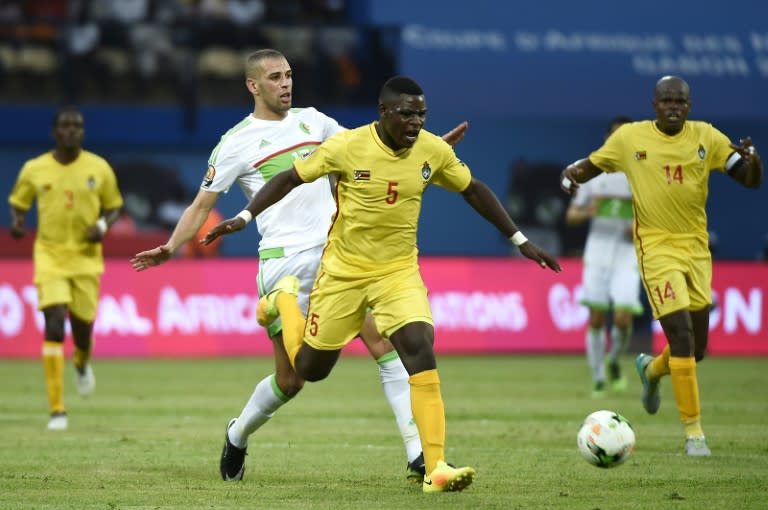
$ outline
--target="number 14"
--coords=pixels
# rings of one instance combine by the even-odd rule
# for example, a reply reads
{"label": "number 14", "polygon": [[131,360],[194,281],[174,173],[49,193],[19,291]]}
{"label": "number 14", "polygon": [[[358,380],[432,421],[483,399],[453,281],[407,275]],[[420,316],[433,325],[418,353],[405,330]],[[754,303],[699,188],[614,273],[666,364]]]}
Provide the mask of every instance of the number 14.
{"label": "number 14", "polygon": [[665,165],[664,168],[666,175],[667,183],[672,184],[674,180],[681,184],[683,183],[683,172],[682,165],[677,165],[673,170],[670,165]]}

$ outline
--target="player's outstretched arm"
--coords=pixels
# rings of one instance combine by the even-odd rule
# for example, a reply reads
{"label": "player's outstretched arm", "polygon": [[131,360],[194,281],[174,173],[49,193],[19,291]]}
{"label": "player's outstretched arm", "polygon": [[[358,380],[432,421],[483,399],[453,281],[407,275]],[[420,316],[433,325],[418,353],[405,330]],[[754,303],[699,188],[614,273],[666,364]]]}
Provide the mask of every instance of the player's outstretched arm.
{"label": "player's outstretched arm", "polygon": [[727,174],[747,188],[756,189],[762,185],[764,170],[760,156],[753,144],[751,137],[740,140],[740,144],[730,144],[730,146],[741,155],[742,160],[734,164],[733,168],[727,169]]}
{"label": "player's outstretched arm", "polygon": [[280,172],[267,182],[251,199],[245,208],[237,216],[223,221],[212,228],[200,242],[200,244],[207,245],[219,237],[243,230],[252,219],[267,208],[280,200],[292,190],[303,182],[294,168]]}
{"label": "player's outstretched arm", "polygon": [[460,142],[464,137],[466,131],[468,127],[468,121],[463,121],[451,130],[443,135],[442,134],[442,139],[450,145],[454,146]]}
{"label": "player's outstretched arm", "polygon": [[483,182],[472,178],[471,184],[461,193],[465,200],[482,216],[491,223],[517,246],[523,255],[539,264],[543,268],[549,268],[556,272],[560,272],[561,268],[556,259],[527,239],[519,229],[503,207],[494,192]]}
{"label": "player's outstretched arm", "polygon": [[579,184],[586,182],[603,172],[598,167],[593,164],[586,158],[575,161],[568,166],[561,172],[560,181],[560,186],[562,190],[569,194],[573,193],[579,188]]}
{"label": "player's outstretched arm", "polygon": [[164,244],[136,254],[130,261],[135,271],[142,271],[161,264],[172,258],[175,253],[183,244],[192,239],[204,223],[218,199],[219,193],[206,191],[201,189],[192,203],[184,211],[168,241]]}

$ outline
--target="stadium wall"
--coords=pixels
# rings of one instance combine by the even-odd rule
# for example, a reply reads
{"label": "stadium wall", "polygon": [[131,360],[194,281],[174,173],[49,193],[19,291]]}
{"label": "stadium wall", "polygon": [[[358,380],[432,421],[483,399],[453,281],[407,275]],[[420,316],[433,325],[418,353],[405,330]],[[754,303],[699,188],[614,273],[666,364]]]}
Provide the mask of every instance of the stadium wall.
{"label": "stadium wall", "polygon": [[[101,357],[182,357],[268,355],[272,349],[263,329],[255,322],[257,260],[253,259],[232,259],[201,262],[178,260],[158,269],[136,274],[126,260],[109,259],[104,276],[95,333],[95,355]],[[436,351],[443,354],[534,353],[582,353],[584,332],[589,314],[578,302],[580,297],[581,262],[575,258],[562,260],[564,271],[559,274],[539,269],[529,261],[495,258],[422,257],[421,267],[432,307],[436,331]],[[715,264],[713,290],[717,305],[711,315],[710,353],[714,355],[768,355],[768,307],[765,297],[768,292],[768,267],[762,263],[719,263]],[[36,291],[32,283],[32,263],[22,260],[0,260],[0,358],[39,358],[43,326],[43,315],[36,310]],[[653,345],[658,352],[665,344],[658,326],[653,326]],[[355,341],[346,349],[353,354],[365,353],[362,343]],[[67,342],[67,353],[71,352],[71,342]]]}

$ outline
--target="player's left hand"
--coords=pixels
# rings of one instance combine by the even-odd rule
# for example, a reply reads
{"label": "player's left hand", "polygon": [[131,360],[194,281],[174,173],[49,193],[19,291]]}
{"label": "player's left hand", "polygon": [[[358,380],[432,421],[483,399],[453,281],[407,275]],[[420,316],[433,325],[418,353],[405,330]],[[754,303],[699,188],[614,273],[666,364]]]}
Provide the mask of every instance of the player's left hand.
{"label": "player's left hand", "polygon": [[227,235],[241,230],[245,228],[246,224],[245,220],[237,216],[236,216],[220,223],[215,226],[208,232],[204,238],[200,240],[200,244],[207,245],[211,243],[220,236]]}
{"label": "player's left hand", "polygon": [[102,242],[105,232],[102,232],[96,225],[92,225],[86,228],[86,240],[93,243]]}
{"label": "player's left hand", "polygon": [[736,151],[744,158],[750,163],[752,158],[756,157],[757,151],[752,142],[752,138],[748,136],[744,139],[739,139],[739,144],[731,143],[729,146]]}
{"label": "player's left hand", "polygon": [[170,260],[174,253],[174,251],[169,244],[165,244],[152,249],[140,252],[133,256],[130,262],[136,271],[140,272],[163,263]]}
{"label": "player's left hand", "polygon": [[452,146],[458,144],[464,137],[466,131],[468,127],[468,122],[464,121],[455,127],[450,131],[442,135],[442,139]]}
{"label": "player's left hand", "polygon": [[26,234],[26,232],[23,226],[13,225],[12,225],[10,230],[10,234],[12,238],[17,239],[22,239]]}
{"label": "player's left hand", "polygon": [[549,268],[556,272],[561,272],[562,269],[556,259],[540,248],[529,240],[519,246],[520,252],[526,257],[538,263],[543,268]]}

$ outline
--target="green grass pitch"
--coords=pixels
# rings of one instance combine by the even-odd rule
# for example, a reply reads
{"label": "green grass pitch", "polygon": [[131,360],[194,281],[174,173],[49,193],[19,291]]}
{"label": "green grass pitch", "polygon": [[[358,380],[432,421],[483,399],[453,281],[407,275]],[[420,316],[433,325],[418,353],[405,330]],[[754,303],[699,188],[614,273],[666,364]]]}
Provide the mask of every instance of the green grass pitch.
{"label": "green grass pitch", "polygon": [[[768,509],[768,359],[709,358],[698,367],[704,426],[714,456],[707,458],[689,458],[683,454],[683,439],[669,379],[662,384],[662,406],[657,416],[646,415],[639,402],[639,385],[630,357],[622,361],[630,385],[625,393],[591,400],[587,365],[582,356],[441,357],[439,365],[447,416],[447,461],[477,468],[475,484],[462,493],[426,495],[404,478],[406,459],[398,431],[380,388],[377,368],[369,358],[344,356],[328,380],[311,384],[250,439],[245,481],[227,484],[219,478],[218,465],[225,425],[242,407],[257,382],[272,369],[271,359],[149,360],[95,360],[97,393],[87,400],[76,395],[68,361],[65,399],[70,417],[69,431],[49,433],[41,364],[37,361],[0,360],[0,509],[102,509],[106,510],[171,509],[532,509],[604,510],[649,509]],[[632,422],[637,438],[635,454],[623,465],[607,471],[590,466],[578,454],[574,437],[583,416],[602,408],[619,411]]]}

